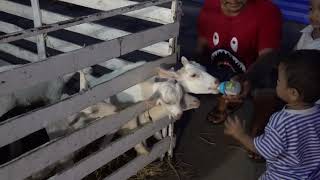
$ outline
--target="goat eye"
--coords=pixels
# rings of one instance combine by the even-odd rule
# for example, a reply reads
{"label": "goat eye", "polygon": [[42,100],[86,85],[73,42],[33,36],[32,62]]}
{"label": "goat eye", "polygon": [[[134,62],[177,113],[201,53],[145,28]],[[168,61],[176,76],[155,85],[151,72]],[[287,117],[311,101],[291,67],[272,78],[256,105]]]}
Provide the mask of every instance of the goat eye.
{"label": "goat eye", "polygon": [[193,78],[196,78],[197,76],[197,74],[191,74],[192,79]]}

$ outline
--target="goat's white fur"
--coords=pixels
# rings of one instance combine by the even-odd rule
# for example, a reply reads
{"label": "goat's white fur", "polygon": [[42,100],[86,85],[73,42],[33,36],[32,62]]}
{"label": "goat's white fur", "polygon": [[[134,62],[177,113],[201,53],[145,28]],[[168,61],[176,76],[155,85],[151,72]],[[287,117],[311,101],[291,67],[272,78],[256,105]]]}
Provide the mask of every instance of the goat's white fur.
{"label": "goat's white fur", "polygon": [[170,70],[165,70],[161,68],[159,68],[159,76],[167,78],[171,78],[177,80],[183,87],[186,92],[197,94],[217,94],[219,93],[217,89],[219,84],[219,82],[217,79],[206,72],[204,67],[197,63],[193,61],[188,61],[188,59],[182,56],[181,61],[183,67],[176,71]]}

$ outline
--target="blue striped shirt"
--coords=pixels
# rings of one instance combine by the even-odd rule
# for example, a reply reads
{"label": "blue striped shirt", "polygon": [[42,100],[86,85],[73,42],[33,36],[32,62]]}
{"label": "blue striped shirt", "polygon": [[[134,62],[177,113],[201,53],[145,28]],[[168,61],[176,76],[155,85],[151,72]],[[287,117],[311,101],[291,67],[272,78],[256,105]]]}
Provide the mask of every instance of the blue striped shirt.
{"label": "blue striped shirt", "polygon": [[259,178],[262,180],[266,179],[269,180],[289,180],[320,179],[320,105],[315,105],[314,107],[303,110],[290,110],[285,108],[282,110],[272,115],[265,129],[265,133],[262,135],[254,139],[254,144],[257,150],[266,160],[266,172]]}

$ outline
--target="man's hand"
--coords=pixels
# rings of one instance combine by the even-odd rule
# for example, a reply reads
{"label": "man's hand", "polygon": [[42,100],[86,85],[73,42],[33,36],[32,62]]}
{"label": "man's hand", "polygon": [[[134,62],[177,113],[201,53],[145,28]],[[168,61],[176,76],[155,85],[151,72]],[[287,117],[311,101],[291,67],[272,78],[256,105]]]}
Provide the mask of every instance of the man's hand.
{"label": "man's hand", "polygon": [[238,139],[244,135],[245,135],[245,131],[243,126],[240,120],[236,115],[234,119],[233,119],[229,116],[225,122],[225,126],[224,133],[228,135],[232,136],[236,139]]}

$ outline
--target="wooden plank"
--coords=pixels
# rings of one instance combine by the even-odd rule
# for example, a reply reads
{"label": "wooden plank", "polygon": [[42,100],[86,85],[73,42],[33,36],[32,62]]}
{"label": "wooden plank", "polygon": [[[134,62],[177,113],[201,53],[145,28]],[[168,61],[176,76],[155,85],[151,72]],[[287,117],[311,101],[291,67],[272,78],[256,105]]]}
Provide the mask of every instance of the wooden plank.
{"label": "wooden plank", "polygon": [[[178,35],[178,23],[171,24],[165,25],[138,33],[129,35],[121,38],[108,41],[86,47],[78,50],[48,58],[44,61],[27,64],[21,67],[6,71],[0,73],[0,95],[6,94],[10,92],[15,91],[32,86],[38,83],[54,79],[59,76],[71,73],[92,65],[101,63],[109,59],[115,58],[130,52],[152,44]],[[20,86],[21,83],[25,84],[27,86]],[[43,68],[47,70],[45,74]]]}
{"label": "wooden plank", "polygon": [[[41,27],[42,25],[42,18],[40,10],[39,0],[31,0],[31,3],[33,11],[33,15],[34,27]],[[42,60],[46,58],[46,51],[44,38],[44,34],[39,34],[37,37],[37,48],[39,59],[40,60]]]}
{"label": "wooden plank", "polygon": [[[172,23],[174,19],[170,18],[171,10],[167,8],[151,6],[144,9],[139,10],[127,13],[125,15],[145,20],[159,23],[163,24]],[[140,3],[135,1],[123,0],[112,1],[108,0],[58,0],[61,1],[78,5],[91,8],[93,9],[97,9],[103,11],[109,11],[113,9],[129,6],[134,5]],[[157,0],[155,0],[156,3]]]}
{"label": "wooden plank", "polygon": [[115,132],[125,123],[131,119],[135,117],[140,113],[144,112],[146,108],[143,102],[139,104],[128,108],[121,112],[122,113],[115,114],[91,124],[86,127],[79,130],[63,138],[61,138],[53,142],[48,143],[32,151],[27,153],[16,159],[1,166],[0,167],[0,179],[3,180],[19,179],[23,179],[47,166],[52,164],[57,161],[95,140],[107,134],[111,134]]}
{"label": "wooden plank", "polygon": [[[83,46],[80,46],[76,44],[66,41],[47,35],[47,39],[46,40],[47,44],[46,45],[51,48],[62,52],[68,52],[79,49],[83,48]],[[105,67],[109,69],[114,70],[119,68],[123,66],[124,65],[131,63],[127,61],[119,58],[115,58],[107,61],[103,63],[98,64]],[[25,30],[20,27],[6,22],[0,21],[0,31],[7,33],[10,33]],[[29,56],[21,55],[21,54],[20,48],[19,51],[15,51],[13,52],[15,56],[19,56],[19,58],[25,58]],[[29,37],[31,38],[26,38],[26,40],[36,43],[37,41],[35,37]],[[34,52],[32,58],[27,58],[28,61],[32,61],[32,62],[36,61],[36,58]],[[1,49],[1,45],[0,43],[0,47]]]}
{"label": "wooden plank", "polygon": [[[180,22],[182,11],[182,2],[179,0],[173,0],[172,3],[171,7],[172,13],[171,15],[173,20],[175,21],[173,22]],[[170,52],[173,53],[177,53],[178,49],[178,37],[173,37],[175,38],[171,38],[169,41]]]}
{"label": "wooden plank", "polygon": [[156,132],[167,126],[170,122],[175,121],[168,118],[165,118],[155,122],[154,123],[150,123],[137,130],[130,134],[112,143],[104,149],[88,157],[73,167],[73,168],[69,169],[61,174],[56,175],[51,179],[58,180],[76,180],[81,179],[109,162],[127,151],[145,139],[151,136]]}
{"label": "wooden plank", "polygon": [[[125,12],[129,12],[133,10],[138,9],[144,8],[149,6],[152,5],[160,4],[165,2],[169,2],[172,0],[153,0],[133,5],[116,9],[105,12],[101,12],[85,16],[78,17],[71,19],[65,18],[68,19],[57,23],[47,25],[26,30],[23,32],[18,32],[2,36],[0,36],[0,42],[8,42],[16,40],[33,36],[54,31],[81,24],[99,20],[117,15],[122,14]],[[22,12],[16,11],[18,10],[13,10],[17,15],[22,14],[28,13],[26,9]],[[10,5],[10,3],[6,1],[5,1],[1,3],[5,5]],[[18,5],[17,3],[12,3],[11,6],[14,5]],[[1,9],[8,10],[8,9],[9,8],[5,7]],[[31,10],[29,6],[23,6]],[[45,16],[46,11],[42,12],[44,16]],[[9,12],[10,14],[10,9]],[[45,17],[44,20],[46,19]]]}
{"label": "wooden plank", "polygon": [[54,122],[58,120],[64,119],[79,111],[104,99],[128,88],[156,74],[155,70],[161,63],[171,64],[175,63],[176,59],[176,55],[173,55],[153,62],[148,63],[141,67],[132,70],[111,80],[93,88],[85,92],[80,95],[74,96],[48,107],[43,108],[32,113],[29,113],[23,116],[11,119],[1,123],[0,128],[0,147],[1,147],[17,140],[29,134],[41,129]]}
{"label": "wooden plank", "polygon": [[19,58],[24,59],[31,62],[35,62],[39,60],[38,55],[33,52],[30,51],[14,45],[12,44],[6,43],[2,43],[4,44],[0,44],[0,50],[7,53]]}
{"label": "wooden plank", "polygon": [[[79,25],[67,28],[67,30],[85,35],[102,40],[109,40],[113,39],[127,35],[132,33],[117,29],[96,24],[92,23],[85,23]],[[32,10],[29,6],[27,6],[5,0],[0,0],[0,10],[28,19],[33,19]],[[49,24],[58,23],[62,21],[72,20],[72,17],[51,12],[45,10],[41,10],[42,17],[43,23]],[[169,46],[167,42],[161,42],[148,47],[141,49],[143,51],[163,57],[169,55]],[[5,41],[0,36],[0,43]],[[20,33],[19,31],[15,33]],[[18,38],[17,36],[14,38]],[[9,37],[12,38],[14,37]]]}
{"label": "wooden plank", "polygon": [[126,54],[135,50],[137,46],[141,47],[145,46],[145,44],[149,45],[157,43],[157,39],[156,39],[152,37],[156,37],[162,40],[167,39],[165,40],[169,39],[168,36],[171,37],[177,37],[179,30],[179,22],[175,22],[174,24],[168,24],[160,27],[162,27],[169,26],[166,28],[157,28],[159,29],[154,28],[154,31],[145,31],[133,34],[129,37],[130,36],[126,36],[129,38],[123,38],[121,43],[127,45],[125,46],[121,49],[121,55]]}
{"label": "wooden plank", "polygon": [[3,66],[8,65],[12,65],[6,61],[5,61],[1,59],[0,60],[0,67]]}
{"label": "wooden plank", "polygon": [[167,137],[155,144],[150,153],[146,156],[141,155],[131,161],[122,167],[118,170],[107,177],[103,180],[125,180],[134,175],[140,170],[144,168],[144,167],[152,162],[158,158],[168,150],[170,146],[171,141],[170,137]]}

